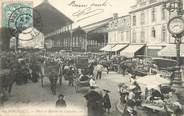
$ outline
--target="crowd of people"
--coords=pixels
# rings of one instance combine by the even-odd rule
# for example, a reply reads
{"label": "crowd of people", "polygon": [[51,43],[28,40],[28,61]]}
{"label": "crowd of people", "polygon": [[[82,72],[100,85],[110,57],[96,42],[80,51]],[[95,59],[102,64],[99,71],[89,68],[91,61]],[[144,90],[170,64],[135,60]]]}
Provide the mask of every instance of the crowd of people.
{"label": "crowd of people", "polygon": [[2,52],[0,58],[0,64],[1,62],[0,68],[1,72],[0,77],[0,86],[1,104],[5,103],[4,102],[4,101],[8,100],[8,96],[10,96],[13,85],[15,83],[18,85],[27,84],[25,83],[31,82],[35,83],[38,82],[38,81],[41,76],[41,65],[40,65],[42,62],[40,58],[38,57],[37,57],[39,53],[31,52],[25,52],[21,51],[15,52],[9,51],[11,52]]}
{"label": "crowd of people", "polygon": [[[89,80],[89,84],[92,89],[96,85],[94,84],[96,79],[101,79],[102,77],[102,72],[104,69],[103,65],[99,61],[97,58],[91,57],[88,56],[87,58],[89,62],[86,64],[87,68],[78,67],[77,65],[76,56],[71,57],[71,55],[69,55],[69,56],[58,53],[38,51],[19,51],[15,52],[9,51],[11,52],[3,52],[1,55],[1,80],[0,78],[1,86],[1,95],[3,99],[0,100],[3,101],[8,97],[6,94],[8,90],[9,95],[11,93],[12,85],[15,83],[19,85],[25,84],[29,82],[37,83],[40,79],[41,80],[43,86],[43,78],[48,78],[49,80],[51,85],[50,85],[52,93],[56,96],[56,87],[58,79],[59,79],[60,84],[62,84],[62,79],[64,79],[68,81],[68,85],[70,86],[74,86],[74,81],[75,79],[79,79],[81,81]],[[90,60],[91,59],[94,61],[90,62]]]}
{"label": "crowd of people", "polygon": [[[110,113],[111,104],[109,95],[110,91],[108,90],[104,90],[100,92],[98,90],[98,86],[96,82],[98,79],[102,79],[102,72],[105,71],[109,74],[109,70],[114,66],[106,58],[102,57],[87,56],[87,62],[80,62],[84,67],[79,66],[78,60],[81,56],[69,55],[65,55],[61,53],[57,53],[41,51],[33,51],[31,52],[20,51],[16,52],[4,52],[1,56],[1,70],[2,68],[0,82],[1,88],[0,92],[1,98],[1,102],[7,99],[6,96],[6,90],[10,94],[13,83],[20,85],[30,82],[37,83],[40,78],[43,86],[43,79],[45,78],[49,79],[51,91],[54,96],[56,93],[58,79],[61,86],[64,78],[68,82],[68,86],[76,86],[76,80],[80,82],[87,81],[87,86],[89,86],[90,90],[85,96],[87,102],[88,112],[89,116],[102,116],[104,112]],[[121,104],[125,106],[127,113],[132,114],[136,113],[136,106],[140,106],[143,100],[143,99],[151,101],[159,97],[163,100],[164,96],[157,91],[153,89],[149,90],[145,90],[144,99],[142,96],[143,91],[140,86],[137,82],[135,73],[131,73],[132,75],[130,79],[130,86],[123,83],[120,84],[119,87],[120,98]],[[64,99],[64,95],[60,94],[56,103],[56,107],[67,107],[66,103]],[[131,70],[127,70],[127,62],[118,63],[123,75],[127,72],[131,72]],[[131,69],[135,68],[131,65],[130,65]],[[174,90],[169,91],[173,92]]]}
{"label": "crowd of people", "polygon": [[120,96],[120,103],[123,107],[124,113],[124,115],[131,115],[136,116],[138,111],[139,111],[138,109],[139,107],[146,108],[145,110],[153,112],[160,111],[164,113],[163,116],[177,115],[181,115],[182,113],[182,106],[178,101],[178,99],[176,95],[176,90],[173,88],[169,86],[165,86],[161,85],[157,87],[159,88],[149,88],[149,90],[146,86],[144,89],[138,84],[137,79],[135,74],[132,74],[130,78],[130,84],[121,83],[118,85],[118,89]]}
{"label": "crowd of people", "polygon": [[[89,90],[84,97],[86,98],[87,102],[88,116],[103,116],[103,115],[105,112],[110,113],[111,105],[110,97],[109,95],[110,91],[105,89],[99,88],[96,82],[96,80],[101,79],[102,77],[102,70],[103,72],[105,68],[108,74],[108,68],[103,66],[102,62],[95,60],[92,61],[87,63],[86,65],[88,65],[87,68],[78,67],[77,63],[74,58],[73,60],[71,57],[66,57],[64,58],[60,56],[53,55],[49,56],[50,55],[46,55],[41,57],[47,60],[45,60],[46,62],[49,58],[50,59],[55,62],[59,63],[60,70],[58,71],[60,72],[59,75],[61,75],[66,80],[68,80],[68,85],[70,86],[74,86],[74,80],[77,80],[83,84],[84,80],[88,82],[85,84],[89,85],[90,89]],[[58,100],[56,102],[56,106],[59,107],[65,107],[67,106],[65,101],[64,98],[64,94],[63,96],[62,94],[58,96]],[[90,59],[89,56],[88,59]],[[86,62],[81,62],[84,63]]]}

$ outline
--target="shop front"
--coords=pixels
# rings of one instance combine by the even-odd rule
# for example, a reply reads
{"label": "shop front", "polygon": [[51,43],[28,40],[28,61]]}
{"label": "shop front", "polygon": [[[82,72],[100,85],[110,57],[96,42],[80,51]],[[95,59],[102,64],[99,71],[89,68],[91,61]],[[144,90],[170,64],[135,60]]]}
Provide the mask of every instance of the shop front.
{"label": "shop front", "polygon": [[[176,44],[168,44],[167,46],[158,52],[158,56],[163,57],[176,57]],[[180,49],[180,56],[183,57],[184,57],[184,44],[181,44]]]}
{"label": "shop front", "polygon": [[116,55],[119,55],[121,51],[127,47],[129,45],[127,44],[116,44],[111,50],[113,53],[114,51]]}
{"label": "shop front", "polygon": [[120,55],[128,58],[132,58],[136,56],[137,55],[144,55],[145,51],[145,45],[141,45],[135,44],[136,45],[133,44],[131,45],[130,45],[120,52]]}
{"label": "shop front", "polygon": [[116,44],[107,44],[106,46],[100,49],[100,51],[111,52],[112,52],[112,48],[116,46]]}
{"label": "shop front", "polygon": [[156,45],[147,45],[146,54],[147,57],[158,57],[158,52],[164,48],[166,46]]}

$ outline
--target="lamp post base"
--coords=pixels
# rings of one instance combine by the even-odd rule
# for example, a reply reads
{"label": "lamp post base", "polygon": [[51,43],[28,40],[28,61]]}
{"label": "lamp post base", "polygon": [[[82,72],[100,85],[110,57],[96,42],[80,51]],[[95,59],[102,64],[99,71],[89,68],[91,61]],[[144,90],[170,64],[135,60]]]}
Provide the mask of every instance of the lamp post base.
{"label": "lamp post base", "polygon": [[181,74],[180,70],[176,70],[175,72],[175,76],[173,81],[171,82],[171,86],[176,89],[180,88],[184,88],[183,85],[182,79],[181,78]]}
{"label": "lamp post base", "polygon": [[183,93],[184,92],[184,88],[183,84],[184,82],[182,80],[181,76],[181,72],[178,70],[175,71],[175,76],[173,81],[171,81],[171,87],[175,89],[176,91],[176,93],[180,94],[182,92]]}
{"label": "lamp post base", "polygon": [[175,77],[173,81],[171,81],[171,87],[176,90],[175,92],[179,101],[183,106],[184,104],[184,85],[183,87],[184,82],[182,80],[181,76],[181,72],[177,70],[176,72],[175,70]]}

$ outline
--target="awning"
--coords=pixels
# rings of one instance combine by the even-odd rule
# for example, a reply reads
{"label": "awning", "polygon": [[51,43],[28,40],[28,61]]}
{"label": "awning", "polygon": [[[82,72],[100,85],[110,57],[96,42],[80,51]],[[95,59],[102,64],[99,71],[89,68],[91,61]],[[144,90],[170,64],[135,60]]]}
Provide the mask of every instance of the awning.
{"label": "awning", "polygon": [[146,54],[147,52],[147,56],[152,57],[158,57],[158,52],[165,47],[162,46],[164,45],[148,45],[147,50]]}
{"label": "awning", "polygon": [[130,45],[122,51],[121,50],[120,55],[124,56],[128,58],[130,58],[134,57],[135,53],[143,47],[145,46],[143,45]]}
{"label": "awning", "polygon": [[[176,44],[168,44],[167,46],[158,52],[158,56],[171,57],[176,57]],[[184,44],[181,44],[180,47],[180,56],[183,57],[184,57]]]}
{"label": "awning", "polygon": [[115,45],[112,49],[112,51],[114,51],[115,52],[120,50],[126,47],[128,44],[119,44]]}
{"label": "awning", "polygon": [[104,47],[99,50],[101,51],[112,51],[112,48],[116,45],[114,44],[109,44]]}
{"label": "awning", "polygon": [[160,50],[164,47],[160,46],[148,46],[148,49],[158,49]]}

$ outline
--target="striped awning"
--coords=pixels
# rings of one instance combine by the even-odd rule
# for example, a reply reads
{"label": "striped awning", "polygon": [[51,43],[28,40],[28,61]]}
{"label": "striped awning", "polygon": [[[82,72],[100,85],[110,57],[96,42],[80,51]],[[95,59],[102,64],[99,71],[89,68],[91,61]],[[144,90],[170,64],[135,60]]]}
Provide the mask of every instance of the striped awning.
{"label": "striped awning", "polygon": [[[176,44],[168,44],[167,46],[158,52],[158,56],[167,57],[176,57]],[[180,56],[183,57],[184,57],[184,44],[181,44],[180,47]]]}
{"label": "striped awning", "polygon": [[104,47],[99,50],[101,51],[112,51],[112,48],[116,45],[114,44],[109,44]]}
{"label": "striped awning", "polygon": [[115,52],[120,50],[126,47],[127,47],[128,44],[119,44],[115,45],[112,49],[112,51],[114,51]]}
{"label": "striped awning", "polygon": [[134,57],[136,52],[145,46],[143,45],[129,45],[129,46],[120,52],[121,57],[122,56],[126,56],[124,57],[130,58]]}

